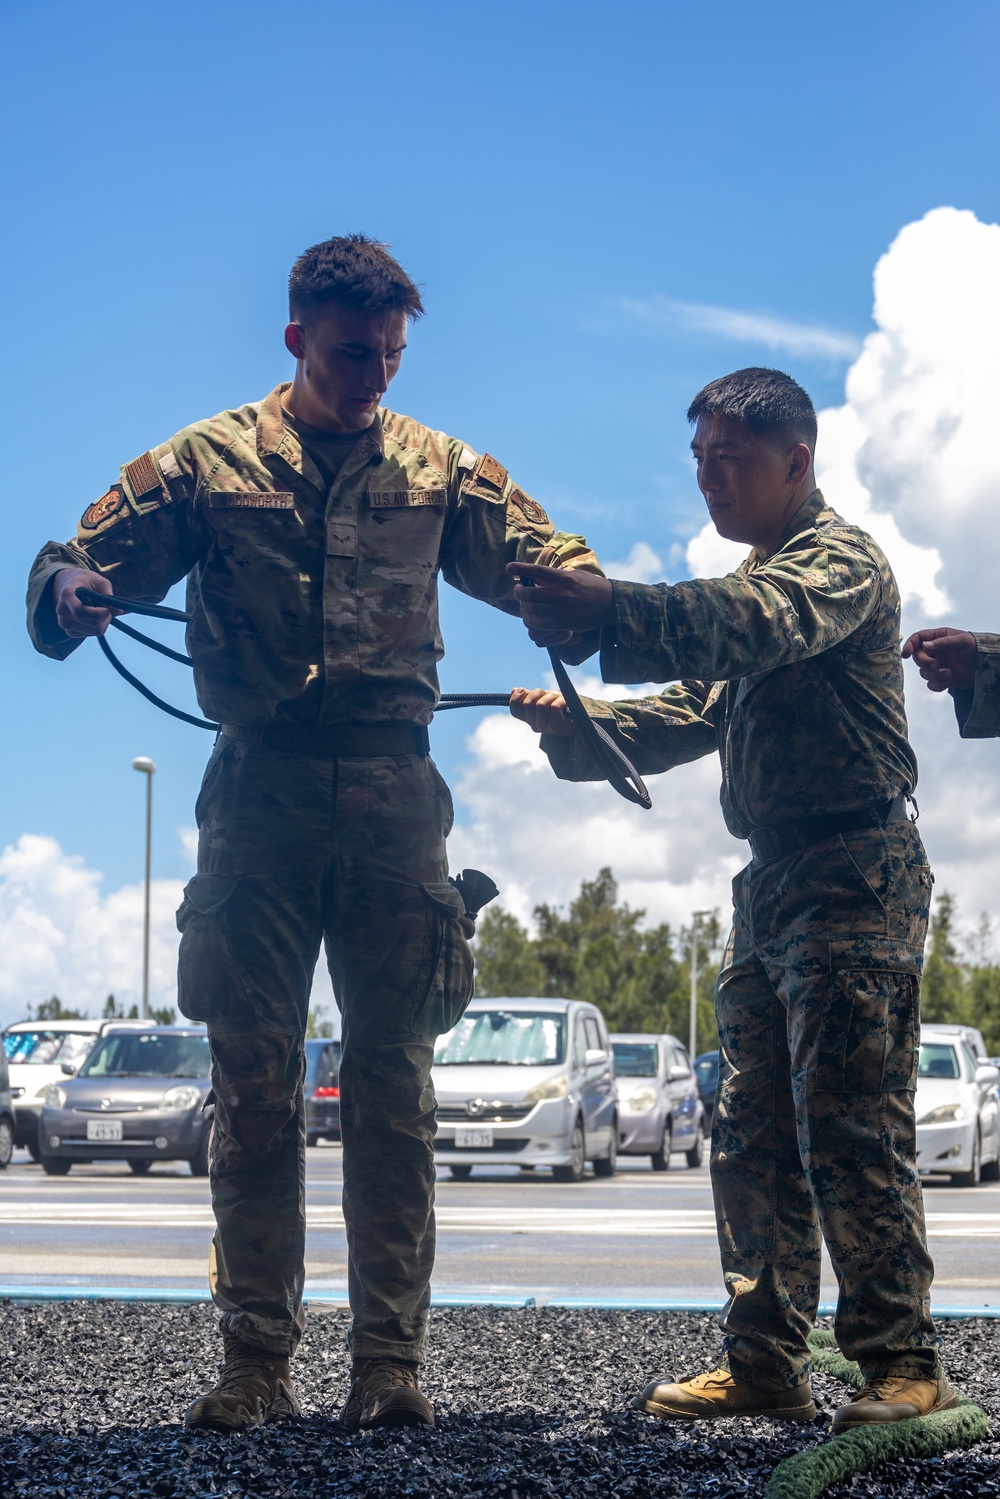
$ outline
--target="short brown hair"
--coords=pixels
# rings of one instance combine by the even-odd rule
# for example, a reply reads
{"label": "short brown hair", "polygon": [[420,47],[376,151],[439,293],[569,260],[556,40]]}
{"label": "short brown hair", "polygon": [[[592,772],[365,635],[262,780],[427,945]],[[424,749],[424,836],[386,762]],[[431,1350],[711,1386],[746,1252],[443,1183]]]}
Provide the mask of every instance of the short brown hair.
{"label": "short brown hair", "polygon": [[771,441],[804,442],[814,451],[817,437],[817,420],[812,401],[804,389],[785,372],[763,367],[749,367],[717,379],[703,388],[693,400],[687,412],[689,422],[695,423],[703,416],[719,416],[743,421],[750,431]]}
{"label": "short brown hair", "polygon": [[360,233],[333,238],[309,248],[296,261],[289,277],[289,309],[292,320],[302,322],[321,313],[324,307],[334,305],[372,313],[400,311],[413,320],[422,315],[424,309],[418,288],[383,244]]}

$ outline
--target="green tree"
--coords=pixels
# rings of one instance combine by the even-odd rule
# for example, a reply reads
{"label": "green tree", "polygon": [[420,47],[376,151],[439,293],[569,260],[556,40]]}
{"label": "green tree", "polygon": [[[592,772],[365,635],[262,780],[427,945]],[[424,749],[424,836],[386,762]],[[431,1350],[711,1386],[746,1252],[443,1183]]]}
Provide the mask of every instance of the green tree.
{"label": "green tree", "polygon": [[333,1021],[326,1007],[320,1004],[310,1007],[307,1019],[306,1039],[333,1038]]}
{"label": "green tree", "polygon": [[[102,1019],[139,1019],[138,1005],[134,1003],[126,1013],[124,1006],[118,1007],[114,994],[108,994],[102,1013]],[[170,1008],[164,1011],[151,1010],[151,1018],[162,1024],[171,1024],[174,1011]],[[166,1014],[168,1018],[163,1020],[158,1019],[161,1014]]]}
{"label": "green tree", "polygon": [[37,1006],[28,1006],[28,1020],[47,1021],[67,1020],[89,1018],[85,1012],[75,1009],[64,1007],[58,997],[54,995],[49,999],[39,1002]]}
{"label": "green tree", "polygon": [[[544,903],[534,909],[536,933],[533,937],[509,912],[491,911],[484,916],[475,945],[477,992],[485,997],[532,995],[585,999],[601,1008],[611,1031],[671,1031],[687,1041],[689,1004],[689,970],[682,932],[680,956],[672,931],[666,923],[643,928],[644,913],[618,901],[618,887],[611,870],[604,867],[593,881],[584,881],[567,911]],[[701,927],[699,948],[702,970],[698,984],[699,1049],[717,1045],[711,996],[715,976],[711,957],[718,945],[718,916]]]}
{"label": "green tree", "polygon": [[955,901],[948,892],[943,892],[937,901],[931,920],[921,993],[921,1014],[924,1021],[944,1023],[970,1023],[966,976],[959,958],[955,929]]}

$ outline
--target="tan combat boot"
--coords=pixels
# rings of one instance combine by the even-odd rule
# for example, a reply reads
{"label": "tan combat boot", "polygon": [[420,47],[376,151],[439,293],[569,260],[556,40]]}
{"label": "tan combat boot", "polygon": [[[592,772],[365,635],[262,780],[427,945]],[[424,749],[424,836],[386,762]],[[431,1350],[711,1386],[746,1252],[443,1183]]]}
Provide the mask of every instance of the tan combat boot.
{"label": "tan combat boot", "polygon": [[338,1418],[338,1423],[349,1431],[386,1427],[434,1425],[434,1409],[429,1400],[420,1392],[418,1382],[418,1364],[385,1359],[354,1359],[351,1372],[352,1382],[350,1391]]}
{"label": "tan combat boot", "polygon": [[217,1385],[195,1400],[187,1412],[184,1424],[187,1429],[229,1432],[260,1426],[275,1419],[300,1414],[301,1407],[290,1386],[289,1359],[243,1342],[233,1334],[224,1332],[224,1365]]}
{"label": "tan combat boot", "polygon": [[810,1384],[807,1380],[793,1388],[775,1392],[764,1390],[734,1378],[727,1370],[721,1368],[675,1384],[652,1382],[633,1402],[634,1408],[665,1420],[687,1420],[742,1416],[762,1416],[784,1421],[811,1422],[817,1415]]}
{"label": "tan combat boot", "polygon": [[890,1423],[927,1415],[937,1411],[951,1409],[959,1404],[960,1397],[941,1373],[935,1378],[916,1379],[890,1374],[869,1378],[856,1398],[836,1410],[830,1429],[834,1434],[867,1424]]}

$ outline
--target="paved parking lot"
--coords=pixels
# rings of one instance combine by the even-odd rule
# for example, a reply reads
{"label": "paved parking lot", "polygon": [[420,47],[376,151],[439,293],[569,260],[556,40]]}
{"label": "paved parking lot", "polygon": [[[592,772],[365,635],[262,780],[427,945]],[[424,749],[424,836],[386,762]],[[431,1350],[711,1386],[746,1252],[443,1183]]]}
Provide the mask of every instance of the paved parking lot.
{"label": "paved parking lot", "polygon": [[[716,1302],[722,1298],[707,1166],[691,1171],[677,1155],[668,1173],[653,1173],[644,1161],[625,1161],[615,1178],[557,1185],[546,1172],[524,1173],[508,1168],[477,1169],[469,1182],[453,1182],[443,1167],[438,1186],[439,1243],[435,1287],[440,1296],[449,1292],[534,1296],[537,1300],[610,1297]],[[185,1166],[163,1165],[143,1178],[133,1177],[122,1162],[74,1168],[67,1178],[48,1178],[21,1151],[0,1179],[0,1283],[81,1283],[204,1286],[212,1222],[207,1181],[190,1177]],[[934,1299],[939,1304],[1000,1307],[1000,1185],[956,1190],[943,1178],[926,1182],[925,1193],[932,1248],[937,1266]],[[345,1241],[340,1206],[340,1148],[323,1144],[308,1151],[307,1275],[311,1294],[338,1299],[346,1285]],[[833,1299],[833,1278],[828,1267],[823,1296]]]}

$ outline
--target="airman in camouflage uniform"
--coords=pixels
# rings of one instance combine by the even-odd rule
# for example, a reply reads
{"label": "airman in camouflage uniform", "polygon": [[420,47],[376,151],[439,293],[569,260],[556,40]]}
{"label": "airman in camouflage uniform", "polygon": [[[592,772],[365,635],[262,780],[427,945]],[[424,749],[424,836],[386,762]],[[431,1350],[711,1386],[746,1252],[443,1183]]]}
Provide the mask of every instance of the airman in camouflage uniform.
{"label": "airman in camouflage uniform", "polygon": [[950,691],[953,700],[961,737],[968,738],[1000,737],[1000,635],[968,632],[946,627],[937,627],[916,632],[904,643],[903,656],[914,660],[931,691]]}
{"label": "airman in camouflage uniform", "polygon": [[[537,570],[525,570],[541,587],[523,591],[524,620],[537,629],[602,624],[601,675],[612,682],[676,681],[657,697],[586,705],[646,775],[719,751],[723,814],[733,836],[751,841],[752,861],[733,881],[734,920],[715,994],[724,1068],[713,1128],[712,1177],[728,1302],[723,1317],[726,1359],[723,1369],[677,1384],[653,1383],[638,1403],[649,1413],[671,1418],[756,1413],[812,1419],[807,1336],[819,1303],[821,1242],[825,1239],[840,1287],[836,1326],[839,1345],[870,1379],[863,1397],[837,1414],[838,1427],[917,1414],[955,1401],[941,1374],[928,1301],[932,1275],[915,1154],[914,1100],[921,970],[932,878],[917,830],[904,808],[916,782],[916,762],[907,740],[899,649],[900,598],[890,567],[870,536],[841,519],[813,486],[814,415],[806,394],[779,372],[749,370],[707,386],[691,408],[700,483],[721,532],[756,548],[734,575],[653,587],[620,581],[547,588]],[[602,773],[559,717],[556,695],[517,691],[511,709],[543,731],[542,744],[560,778],[587,781]]]}
{"label": "airman in camouflage uniform", "polygon": [[[428,755],[427,728],[438,700],[438,572],[461,591],[518,615],[505,564],[519,558],[561,567],[597,566],[581,538],[560,532],[492,457],[377,405],[401,355],[407,317],[421,311],[416,289],[383,248],[356,236],[317,247],[301,259],[322,294],[285,333],[299,363],[295,385],[187,428],[124,466],[119,481],[85,512],[73,541],[44,546],[30,575],[29,628],[38,650],[60,660],[108,622],[106,611],[84,609],[71,593],[78,583],[155,602],[186,575],[189,649],[200,706],[221,728],[198,799],[199,857],[180,910],[179,1007],[209,1028],[216,1113],[210,1175],[216,1221],[212,1281],[225,1335],[226,1365],[220,1387],[191,1408],[189,1425],[230,1429],[296,1410],[287,1363],[301,1336],[305,1240],[303,1046],[312,973],[323,940],[342,1017],[341,1111],[355,1387],[343,1418],[351,1425],[433,1420],[414,1373],[424,1356],[432,1263],[435,1102],[430,1073],[435,1038],[456,1023],[473,992],[472,914],[449,874],[444,844],[454,818],[449,790]],[[318,389],[333,431],[314,423]],[[378,303],[387,279],[402,300]],[[327,390],[315,370],[340,371]]]}

